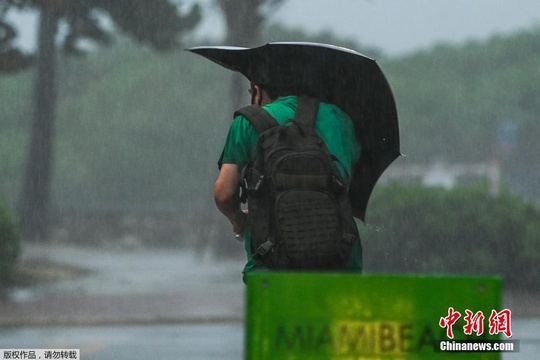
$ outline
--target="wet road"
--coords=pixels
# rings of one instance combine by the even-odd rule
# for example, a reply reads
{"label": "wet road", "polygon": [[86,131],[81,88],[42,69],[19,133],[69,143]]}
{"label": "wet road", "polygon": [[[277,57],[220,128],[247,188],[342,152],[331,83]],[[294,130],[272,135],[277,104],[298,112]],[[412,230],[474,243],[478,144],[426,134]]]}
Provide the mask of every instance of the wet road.
{"label": "wet road", "polygon": [[243,317],[244,299],[244,285],[241,280],[242,261],[214,261],[176,250],[161,250],[111,251],[71,248],[43,248],[33,247],[25,252],[25,263],[45,260],[71,267],[85,269],[85,275],[77,277],[65,276],[64,280],[32,287],[12,289],[0,305],[0,326],[40,325],[63,324],[121,325],[156,323],[206,322],[241,321]]}
{"label": "wet road", "polygon": [[[217,324],[183,324],[132,326],[108,326],[9,328],[0,329],[0,348],[76,348],[81,350],[81,360],[148,360],[153,359],[234,360],[243,359],[243,324],[239,322]],[[514,339],[520,341],[520,351],[515,353],[504,353],[502,360],[528,360],[535,359],[540,351],[540,318],[529,319],[516,318],[513,325]]]}
{"label": "wet road", "polygon": [[[49,260],[88,269],[87,275],[31,288],[22,288],[11,291],[6,302],[0,303],[0,349],[50,349],[59,348],[80,349],[82,360],[108,360],[187,359],[204,360],[209,359],[224,360],[241,359],[244,345],[243,313],[244,289],[240,276],[242,261],[215,262],[189,254],[176,251],[145,251],[111,252],[70,248],[65,249],[35,248],[25,254],[27,260],[48,258]],[[540,350],[540,317],[514,317],[512,325],[513,339],[520,341],[520,352],[503,355],[502,360],[527,360],[536,358]]]}
{"label": "wet road", "polygon": [[14,348],[23,349],[27,348],[42,349],[60,348],[81,349],[81,360],[136,360],[171,359],[216,360],[241,359],[243,350],[243,325],[239,323],[228,323],[229,324],[181,325],[118,326],[108,327],[57,327],[35,328],[17,328],[0,330],[0,348]]}
{"label": "wet road", "polygon": [[[33,246],[25,248],[23,256],[25,264],[49,262],[61,265],[61,280],[36,286],[12,289],[0,303],[0,349],[53,349],[58,348],[81,349],[81,359],[136,359],[241,359],[243,348],[244,285],[241,280],[242,261],[214,261],[210,258],[176,250],[115,250]],[[80,269],[74,272],[82,275],[69,274],[71,268]]]}

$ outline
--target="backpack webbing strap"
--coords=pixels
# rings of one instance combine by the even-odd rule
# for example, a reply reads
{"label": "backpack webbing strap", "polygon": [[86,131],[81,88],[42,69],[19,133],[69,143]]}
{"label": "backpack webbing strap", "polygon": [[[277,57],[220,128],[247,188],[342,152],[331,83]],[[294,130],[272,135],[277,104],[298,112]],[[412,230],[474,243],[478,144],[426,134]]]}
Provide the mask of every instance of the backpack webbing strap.
{"label": "backpack webbing strap", "polygon": [[257,105],[252,105],[245,107],[238,110],[234,113],[234,117],[241,115],[245,117],[255,128],[259,134],[260,134],[270,128],[278,125],[275,119],[265,110],[261,106]]}
{"label": "backpack webbing strap", "polygon": [[302,125],[310,127],[314,127],[318,111],[319,105],[319,100],[315,98],[303,95],[300,95],[298,99],[298,106],[296,110],[295,119],[296,122]]}

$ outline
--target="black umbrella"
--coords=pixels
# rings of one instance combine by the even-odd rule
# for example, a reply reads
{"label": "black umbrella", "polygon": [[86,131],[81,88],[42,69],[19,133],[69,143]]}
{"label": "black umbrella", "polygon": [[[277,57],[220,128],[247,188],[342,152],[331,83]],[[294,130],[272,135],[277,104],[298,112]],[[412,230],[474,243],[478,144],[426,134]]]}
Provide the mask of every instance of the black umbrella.
{"label": "black umbrella", "polygon": [[360,161],[355,166],[350,188],[350,198],[355,217],[365,221],[366,208],[371,193],[377,181],[383,172],[400,154],[397,112],[393,95],[385,76],[375,61],[355,51],[331,45],[299,42],[276,42],[253,48],[228,47],[224,46],[196,47],[188,49],[228,69],[242,73],[250,81],[313,96],[321,101],[334,104],[347,113],[354,123],[356,136],[362,145],[362,153]]}

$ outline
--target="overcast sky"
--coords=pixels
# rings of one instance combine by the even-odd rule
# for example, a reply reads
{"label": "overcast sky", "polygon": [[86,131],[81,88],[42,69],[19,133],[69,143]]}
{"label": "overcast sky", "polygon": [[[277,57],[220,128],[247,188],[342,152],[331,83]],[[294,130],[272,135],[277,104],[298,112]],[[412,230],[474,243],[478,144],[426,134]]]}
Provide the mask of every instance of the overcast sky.
{"label": "overcast sky", "polygon": [[[397,55],[428,47],[438,42],[460,43],[470,39],[484,39],[494,35],[540,26],[540,0],[286,0],[284,4],[270,19],[275,22],[282,22],[288,25],[303,28],[310,32],[329,30],[338,35],[352,38],[361,44],[376,47],[391,55]],[[218,17],[211,17],[200,29],[208,34],[219,33],[222,25]]]}
{"label": "overcast sky", "polygon": [[[461,43],[471,39],[485,39],[496,34],[502,34],[531,28],[540,25],[540,0],[288,0],[271,16],[271,21],[305,29],[306,31],[315,33],[325,30],[331,31],[337,35],[350,38],[363,45],[379,48],[389,55],[400,55],[428,47],[439,42]],[[199,28],[199,33],[218,39],[223,35],[223,22],[218,12],[210,6],[214,0],[182,0],[186,3],[198,2],[204,4],[205,14],[204,22]],[[35,29],[32,25],[32,17],[18,18],[19,24],[23,25],[21,29],[21,43],[30,44],[35,36]]]}

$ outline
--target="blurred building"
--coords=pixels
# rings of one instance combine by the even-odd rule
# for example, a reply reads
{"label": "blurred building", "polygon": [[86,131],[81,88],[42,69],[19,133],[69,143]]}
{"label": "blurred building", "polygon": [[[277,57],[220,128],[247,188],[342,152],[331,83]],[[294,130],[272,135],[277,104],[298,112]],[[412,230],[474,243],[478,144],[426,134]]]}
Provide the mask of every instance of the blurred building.
{"label": "blurred building", "polygon": [[382,183],[394,181],[413,183],[413,182],[420,183],[426,186],[435,186],[450,189],[457,185],[470,183],[476,181],[487,180],[489,187],[490,193],[495,196],[499,195],[501,178],[500,164],[496,159],[486,163],[449,164],[439,161],[429,164],[415,164],[405,165],[395,164],[390,166],[382,176],[380,182]]}

